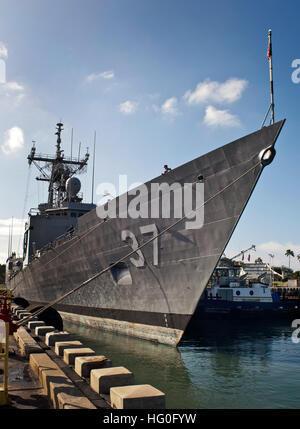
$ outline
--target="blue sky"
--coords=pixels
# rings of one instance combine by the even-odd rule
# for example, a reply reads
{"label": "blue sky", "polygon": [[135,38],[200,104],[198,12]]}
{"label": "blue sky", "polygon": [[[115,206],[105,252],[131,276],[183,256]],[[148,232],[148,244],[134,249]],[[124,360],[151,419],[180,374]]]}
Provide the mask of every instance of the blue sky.
{"label": "blue sky", "polygon": [[[0,213],[0,260],[4,261],[7,251],[8,222],[11,216],[18,219],[22,217],[28,167],[25,160],[34,139],[39,152],[53,153],[55,124],[61,119],[65,125],[63,137],[66,154],[70,149],[71,128],[74,127],[74,153],[82,141],[82,154],[88,145],[92,149],[93,133],[97,129],[97,158],[95,183],[107,182],[118,183],[118,174],[127,174],[129,183],[145,181],[159,175],[165,162],[174,167],[259,128],[269,103],[269,84],[267,52],[267,32],[270,27],[273,32],[273,54],[275,101],[275,119],[288,118],[277,144],[277,156],[271,166],[265,170],[225,253],[231,255],[254,244],[258,247],[255,257],[274,253],[274,264],[288,263],[283,251],[289,247],[300,254],[300,235],[298,226],[299,200],[299,142],[300,85],[292,82],[292,60],[300,58],[299,27],[300,4],[295,1],[259,1],[246,2],[236,1],[122,0],[88,1],[0,0],[0,56],[6,65],[6,81],[0,84],[0,173],[2,202]],[[36,172],[32,171],[26,211],[46,197],[46,188],[34,182]],[[86,177],[81,178],[87,202],[91,197],[91,167]],[[295,269],[300,267],[295,257],[291,264]],[[20,240],[17,235],[13,238],[16,247]]]}

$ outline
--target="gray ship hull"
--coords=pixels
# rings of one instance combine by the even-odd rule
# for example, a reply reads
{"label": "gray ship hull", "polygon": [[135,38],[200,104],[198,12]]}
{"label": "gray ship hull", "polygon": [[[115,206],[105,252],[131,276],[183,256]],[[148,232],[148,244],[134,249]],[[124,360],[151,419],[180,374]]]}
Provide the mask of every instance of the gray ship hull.
{"label": "gray ship hull", "polygon": [[[198,228],[188,229],[184,220],[124,261],[117,270],[111,269],[55,306],[65,318],[82,323],[172,345],[177,345],[195,310],[209,279],[231,236],[259,178],[264,166],[259,157],[262,151],[274,145],[285,121],[281,121],[204,155],[146,183],[148,190],[152,183],[194,183],[201,174],[204,181],[204,225]],[[74,237],[37,258],[10,280],[9,286],[14,289],[14,294],[27,299],[30,303],[43,304],[51,302],[126,255],[131,251],[134,237],[139,246],[151,238],[150,230],[161,232],[178,220],[171,212],[171,218],[115,218],[103,222],[97,215],[95,209],[80,218]]]}

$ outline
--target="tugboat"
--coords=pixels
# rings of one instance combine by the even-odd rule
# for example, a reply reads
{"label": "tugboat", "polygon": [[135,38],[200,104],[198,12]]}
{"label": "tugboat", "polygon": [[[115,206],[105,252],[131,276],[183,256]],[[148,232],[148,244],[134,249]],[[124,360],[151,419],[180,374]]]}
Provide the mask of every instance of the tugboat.
{"label": "tugboat", "polygon": [[265,283],[261,280],[262,276],[266,278],[264,273],[256,279],[251,278],[240,265],[235,265],[228,267],[218,266],[214,271],[210,281],[210,287],[208,286],[199,302],[194,317],[201,320],[206,319],[225,319],[229,320],[233,319],[288,319],[292,320],[300,315],[300,300],[294,300],[286,301],[278,292],[274,292],[271,287],[272,280],[272,276],[269,277],[270,284]]}

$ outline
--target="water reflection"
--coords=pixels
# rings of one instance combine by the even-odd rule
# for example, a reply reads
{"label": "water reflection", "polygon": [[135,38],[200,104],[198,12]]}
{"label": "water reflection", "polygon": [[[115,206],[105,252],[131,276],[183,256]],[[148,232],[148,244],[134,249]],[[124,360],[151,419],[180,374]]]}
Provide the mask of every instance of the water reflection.
{"label": "water reflection", "polygon": [[299,375],[294,376],[300,362],[299,347],[291,342],[291,329],[290,324],[253,322],[214,322],[210,321],[201,325],[187,333],[180,347],[181,355],[184,362],[190,368],[190,378],[195,390],[195,403],[201,408],[298,408],[300,397],[298,386],[300,381]]}
{"label": "water reflection", "polygon": [[136,384],[150,384],[167,394],[167,408],[178,408],[180,403],[179,398],[183,395],[189,396],[189,386],[190,384],[189,375],[182,359],[180,351],[173,347],[154,343],[127,336],[117,334],[68,322],[64,322],[64,328],[75,335],[74,336],[84,344],[90,347],[98,354],[104,355],[111,359],[114,366],[124,366],[134,373]]}
{"label": "water reflection", "polygon": [[115,366],[124,366],[133,371],[136,384],[151,384],[167,394],[167,408],[299,408],[300,396],[298,387],[300,383],[300,376],[298,369],[300,362],[300,346],[291,342],[292,328],[287,324],[263,323],[219,322],[215,323],[211,321],[207,324],[203,323],[186,334],[178,349],[141,340],[69,323],[65,323],[65,329],[76,334],[76,338],[92,348],[99,354],[103,354],[110,358]]}

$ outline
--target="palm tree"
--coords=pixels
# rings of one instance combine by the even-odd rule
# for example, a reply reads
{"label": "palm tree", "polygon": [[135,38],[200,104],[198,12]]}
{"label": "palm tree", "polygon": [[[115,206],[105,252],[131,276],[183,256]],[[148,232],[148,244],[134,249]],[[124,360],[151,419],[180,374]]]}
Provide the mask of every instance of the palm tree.
{"label": "palm tree", "polygon": [[293,251],[291,249],[287,249],[285,255],[286,256],[289,258],[289,269],[290,267],[290,259],[291,255],[293,257],[295,256]]}

